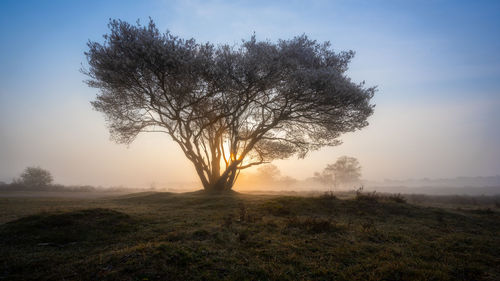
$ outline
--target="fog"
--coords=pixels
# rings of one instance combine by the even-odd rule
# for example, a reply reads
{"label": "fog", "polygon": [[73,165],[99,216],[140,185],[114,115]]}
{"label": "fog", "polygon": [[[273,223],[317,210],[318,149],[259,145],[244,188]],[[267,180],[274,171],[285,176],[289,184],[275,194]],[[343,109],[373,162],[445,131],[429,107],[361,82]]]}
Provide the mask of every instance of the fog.
{"label": "fog", "polygon": [[[342,155],[356,156],[362,167],[362,177],[365,186],[373,187],[394,192],[406,192],[405,187],[473,187],[500,186],[499,181],[485,182],[473,179],[477,176],[494,176],[498,174],[497,162],[500,157],[498,149],[493,142],[495,138],[489,139],[487,133],[481,132],[482,125],[474,124],[473,117],[483,112],[492,111],[495,104],[477,105],[457,105],[440,116],[441,106],[431,105],[423,109],[396,109],[390,110],[378,107],[370,125],[362,131],[344,136],[342,145],[313,152],[304,159],[291,159],[272,162],[279,168],[281,177],[293,178],[297,182],[285,184],[255,180],[253,187],[249,186],[250,178],[257,173],[257,168],[242,172],[235,188],[240,190],[259,189],[280,190],[327,190],[328,188],[307,180]],[[121,186],[140,188],[160,188],[189,190],[201,187],[193,167],[180,150],[165,134],[144,134],[129,146],[115,144],[110,139],[102,117],[88,108],[87,102],[83,98],[70,115],[64,108],[57,112],[37,112],[36,108],[29,114],[16,119],[25,126],[12,128],[9,135],[2,136],[1,181],[9,183],[27,166],[38,165],[51,171],[57,183],[68,185],[88,185],[108,187]],[[433,193],[430,189],[424,193]],[[443,178],[452,179],[446,182]]]}
{"label": "fog", "polygon": [[[259,39],[275,40],[305,33],[320,41],[330,40],[337,50],[352,49],[357,51],[348,74],[357,82],[366,81],[367,85],[379,85],[374,99],[375,113],[369,119],[370,125],[362,130],[340,136],[343,144],[314,151],[302,159],[294,158],[272,162],[280,171],[279,178],[264,181],[255,168],[243,172],[236,184],[235,190],[329,190],[309,179],[343,154],[357,158],[362,166],[362,181],[359,185],[384,191],[439,193],[442,188],[487,188],[499,186],[500,162],[500,83],[499,38],[494,35],[500,24],[488,7],[460,4],[451,12],[445,4],[429,4],[421,9],[410,6],[393,6],[394,17],[373,7],[352,9],[351,13],[334,17],[330,14],[342,7],[331,4],[316,2],[308,7],[297,3],[291,5],[265,4],[249,7],[241,3],[232,4],[166,1],[137,7],[130,3],[113,7],[103,6],[95,12],[82,7],[78,10],[63,3],[52,3],[44,8],[26,4],[12,4],[1,11],[0,86],[0,181],[9,183],[28,166],[39,166],[50,171],[58,184],[186,190],[201,188],[193,167],[176,144],[165,134],[142,134],[129,147],[111,142],[103,115],[92,110],[89,103],[98,92],[81,82],[86,78],[78,71],[85,63],[86,40],[102,40],[108,18],[120,18],[133,22],[138,18],[144,21],[149,16],[157,20],[162,30],[170,29],[173,33],[203,41],[232,43],[256,33]],[[428,10],[443,11],[443,14],[427,14]]]}

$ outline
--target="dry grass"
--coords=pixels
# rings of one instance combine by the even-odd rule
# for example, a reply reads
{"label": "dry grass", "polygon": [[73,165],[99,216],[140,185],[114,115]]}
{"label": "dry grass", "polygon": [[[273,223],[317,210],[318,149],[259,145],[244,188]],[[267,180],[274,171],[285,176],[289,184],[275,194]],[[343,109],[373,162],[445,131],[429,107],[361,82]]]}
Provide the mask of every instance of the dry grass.
{"label": "dry grass", "polygon": [[5,223],[0,226],[0,279],[13,280],[282,280],[500,280],[500,216],[497,208],[443,209],[417,206],[386,196],[370,196],[341,200],[332,194],[316,197],[249,195],[234,193],[226,195],[210,195],[197,192],[183,194],[161,193],[145,193],[106,198],[81,199],[69,198],[0,198],[0,219]]}

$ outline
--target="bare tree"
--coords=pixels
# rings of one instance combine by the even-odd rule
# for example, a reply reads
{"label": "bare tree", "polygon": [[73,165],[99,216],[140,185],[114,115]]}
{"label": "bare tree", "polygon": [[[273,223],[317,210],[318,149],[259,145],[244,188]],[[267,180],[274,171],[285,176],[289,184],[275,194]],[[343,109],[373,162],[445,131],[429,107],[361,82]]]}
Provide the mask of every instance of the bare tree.
{"label": "bare tree", "polygon": [[168,32],[162,34],[151,20],[147,26],[134,25],[118,20],[113,20],[109,22],[110,33],[104,36],[105,43],[89,42],[86,54],[89,68],[82,71],[90,77],[88,85],[101,90],[92,104],[95,109],[105,114],[113,139],[120,143],[131,143],[140,132],[162,132],[168,134],[180,147],[186,156],[193,164],[205,190],[217,191],[230,190],[242,169],[295,155],[303,158],[311,150],[330,145],[338,145],[340,134],[365,127],[374,107],[370,102],[376,89],[352,82],[345,74],[349,62],[354,55],[352,51],[335,53],[328,42],[320,44],[304,35],[274,43],[268,41],[258,42],[254,36],[237,47],[227,45],[197,44],[194,39],[185,40],[177,37]]}

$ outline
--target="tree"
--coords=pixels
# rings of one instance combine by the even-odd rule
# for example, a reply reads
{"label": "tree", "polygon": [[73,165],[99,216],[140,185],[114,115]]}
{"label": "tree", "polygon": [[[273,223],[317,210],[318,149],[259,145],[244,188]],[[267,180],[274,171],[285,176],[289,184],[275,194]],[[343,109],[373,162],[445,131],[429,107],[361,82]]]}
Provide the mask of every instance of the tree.
{"label": "tree", "polygon": [[332,186],[334,185],[334,181],[333,174],[329,171],[325,169],[321,172],[315,172],[313,177],[312,179],[317,182],[318,182],[322,185],[331,187]]}
{"label": "tree", "polygon": [[338,158],[334,164],[329,164],[324,170],[321,175],[323,181],[330,184],[333,183],[334,186],[339,186],[346,185],[350,183],[360,182],[361,172],[361,167],[357,159],[353,157],[343,156]]}
{"label": "tree", "polygon": [[283,175],[280,170],[276,165],[270,164],[265,164],[257,168],[255,172],[251,172],[245,173],[238,179],[238,187],[248,189],[259,190],[263,188],[274,188],[274,189],[287,187],[287,188],[297,183],[297,179],[289,176]]}
{"label": "tree", "polygon": [[274,159],[285,159],[294,155],[305,157],[308,152],[323,146],[340,144],[338,137],[343,133],[360,129],[368,125],[367,119],[373,112],[373,105],[369,103],[376,89],[353,83],[346,75],[347,67],[355,52],[350,51],[335,53],[328,42],[320,44],[304,35],[288,40],[280,40],[276,43],[256,41],[255,35],[237,47],[223,45],[216,47],[211,43],[199,44],[194,39],[184,40],[167,32],[162,34],[151,20],[147,26],[129,24],[119,20],[111,20],[109,24],[110,33],[104,36],[105,43],[89,42],[87,51],[88,69],[82,71],[89,76],[88,85],[101,90],[92,104],[95,110],[105,113],[112,138],[117,142],[128,144],[141,132],[160,132],[168,134],[180,147],[188,159],[192,162],[205,190],[214,191],[230,190],[241,170],[256,165],[267,163]]}
{"label": "tree", "polygon": [[258,181],[270,183],[268,182],[274,182],[279,180],[281,176],[281,172],[277,166],[272,164],[268,164],[262,166],[257,169],[257,173],[254,175]]}
{"label": "tree", "polygon": [[34,188],[47,187],[52,183],[53,179],[51,173],[48,171],[39,167],[27,167],[20,176],[20,179],[16,182],[25,186]]}

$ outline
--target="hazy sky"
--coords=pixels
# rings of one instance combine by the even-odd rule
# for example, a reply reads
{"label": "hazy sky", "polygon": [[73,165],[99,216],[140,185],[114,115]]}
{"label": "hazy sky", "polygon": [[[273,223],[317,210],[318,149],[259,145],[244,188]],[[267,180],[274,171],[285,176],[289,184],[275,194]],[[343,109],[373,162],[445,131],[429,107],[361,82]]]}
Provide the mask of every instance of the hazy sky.
{"label": "hazy sky", "polygon": [[357,52],[348,74],[356,81],[379,86],[374,102],[377,106],[367,129],[341,137],[345,144],[312,153],[304,160],[275,161],[284,174],[299,178],[308,177],[342,155],[357,156],[363,167],[363,178],[368,179],[471,176],[500,174],[500,1],[202,1],[15,1],[1,0],[0,5],[0,181],[9,182],[27,166],[38,165],[51,171],[58,183],[71,184],[146,186],[153,182],[159,183],[197,180],[191,165],[176,146],[165,135],[143,135],[128,147],[110,142],[103,115],[92,110],[89,103],[98,92],[81,82],[86,78],[78,71],[85,62],[86,43],[89,39],[102,42],[110,18],[146,22],[150,16],[161,30],[168,30],[177,35],[211,42],[236,44],[255,32],[258,39],[287,39],[304,33],[320,41],[330,41],[336,50],[352,49]]}

